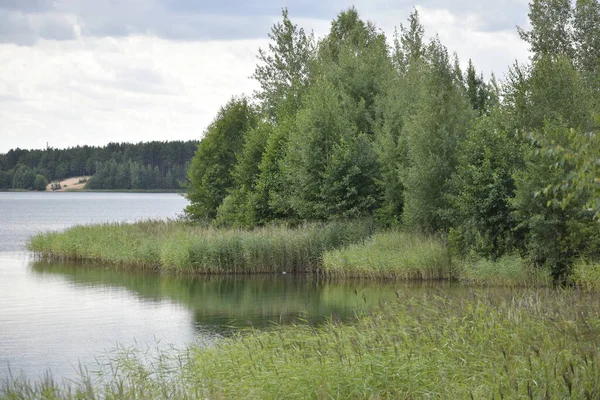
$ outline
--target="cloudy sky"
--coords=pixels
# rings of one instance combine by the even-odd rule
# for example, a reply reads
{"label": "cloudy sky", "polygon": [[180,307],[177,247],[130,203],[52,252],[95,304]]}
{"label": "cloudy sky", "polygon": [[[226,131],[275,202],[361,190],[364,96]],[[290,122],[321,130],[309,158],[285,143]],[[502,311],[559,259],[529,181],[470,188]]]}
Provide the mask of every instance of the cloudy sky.
{"label": "cloudy sky", "polygon": [[287,7],[293,22],[315,33],[317,37],[323,36],[339,11],[354,5],[362,17],[373,22],[391,37],[395,27],[405,21],[413,7],[418,8],[428,37],[438,34],[449,50],[457,52],[463,64],[472,58],[477,68],[488,76],[493,71],[500,79],[515,59],[523,61],[528,57],[527,48],[517,37],[515,26],[527,26],[527,0],[507,0],[500,2],[473,0],[422,0],[358,0],[351,2],[336,0],[265,0],[258,2],[233,0],[0,0],[0,154],[14,148],[44,148],[46,144],[58,148],[80,145],[103,145],[109,142],[199,139],[219,108],[234,94],[251,94],[257,85],[249,77],[254,69],[258,48],[268,46],[267,34],[273,24],[280,20],[282,7]]}

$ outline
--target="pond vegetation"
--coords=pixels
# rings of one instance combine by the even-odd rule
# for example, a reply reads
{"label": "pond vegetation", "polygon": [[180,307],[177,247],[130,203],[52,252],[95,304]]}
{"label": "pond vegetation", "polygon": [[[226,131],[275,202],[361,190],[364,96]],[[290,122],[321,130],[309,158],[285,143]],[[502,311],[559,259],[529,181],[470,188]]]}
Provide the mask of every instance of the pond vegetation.
{"label": "pond vegetation", "polygon": [[600,304],[597,296],[583,292],[548,289],[519,289],[498,294],[488,290],[474,290],[448,296],[448,292],[414,294],[398,290],[396,299],[383,302],[367,315],[360,315],[351,323],[330,322],[318,327],[303,325],[274,327],[267,331],[249,331],[221,341],[214,348],[191,347],[186,353],[166,352],[150,358],[127,349],[120,349],[101,361],[110,367],[105,375],[83,370],[80,382],[59,383],[50,378],[35,384],[15,376],[0,391],[0,397],[9,399],[102,398],[212,398],[490,398],[573,398],[592,399],[600,396]]}

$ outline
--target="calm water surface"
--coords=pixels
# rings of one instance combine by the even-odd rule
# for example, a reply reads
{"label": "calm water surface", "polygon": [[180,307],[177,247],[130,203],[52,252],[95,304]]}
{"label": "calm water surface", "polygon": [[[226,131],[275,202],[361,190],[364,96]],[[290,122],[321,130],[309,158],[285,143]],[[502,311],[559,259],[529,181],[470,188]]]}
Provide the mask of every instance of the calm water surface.
{"label": "calm water surface", "polygon": [[[154,273],[116,270],[104,265],[50,263],[37,260],[24,247],[30,235],[43,231],[64,229],[72,225],[116,221],[120,222],[151,218],[175,218],[188,203],[176,194],[61,193],[0,193],[0,384],[10,368],[13,374],[22,372],[29,378],[39,378],[48,370],[56,377],[76,377],[77,365],[95,367],[94,360],[119,345],[140,348],[184,347],[197,341],[209,346],[214,339],[244,327],[260,327],[301,320],[317,324],[328,318],[345,319],[365,310],[382,299],[394,299],[396,290],[403,290],[403,285],[365,284],[358,282],[324,282],[305,276],[215,277],[192,277],[162,276]],[[431,287],[414,287],[410,290],[437,290]]]}

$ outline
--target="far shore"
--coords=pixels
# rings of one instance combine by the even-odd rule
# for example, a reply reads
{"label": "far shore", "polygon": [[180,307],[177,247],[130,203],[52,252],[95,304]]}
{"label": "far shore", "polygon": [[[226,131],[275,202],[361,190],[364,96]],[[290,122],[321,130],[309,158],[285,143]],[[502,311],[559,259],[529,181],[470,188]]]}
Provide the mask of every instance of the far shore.
{"label": "far shore", "polygon": [[[48,184],[46,188],[46,192],[96,192],[119,193],[180,193],[186,191],[183,189],[90,189],[84,188],[90,176],[80,176],[78,177],[73,177],[58,181],[54,181]],[[58,182],[61,188],[53,190],[52,185],[56,185]]]}

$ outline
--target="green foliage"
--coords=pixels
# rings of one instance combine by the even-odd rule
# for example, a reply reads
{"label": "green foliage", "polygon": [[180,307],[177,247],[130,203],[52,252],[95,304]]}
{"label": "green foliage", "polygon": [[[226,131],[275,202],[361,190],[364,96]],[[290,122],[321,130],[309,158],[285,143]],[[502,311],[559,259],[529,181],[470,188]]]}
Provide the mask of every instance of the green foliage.
{"label": "green foliage", "polygon": [[574,263],[571,277],[571,280],[577,287],[585,290],[597,292],[600,288],[600,263],[587,261],[585,259],[581,259]]}
{"label": "green foliage", "polygon": [[368,139],[357,132],[357,128],[347,117],[343,104],[343,95],[328,80],[320,79],[307,95],[305,105],[297,117],[297,130],[291,132],[289,148],[294,150],[287,153],[284,168],[288,181],[294,185],[290,204],[301,218],[323,220],[339,217],[357,216],[367,214],[374,208],[376,199],[376,190],[374,178],[376,171],[375,155]]}
{"label": "green foliage", "polygon": [[18,189],[22,189],[33,190],[35,187],[36,175],[34,171],[28,167],[24,165],[20,164],[15,169],[12,182],[12,188]]}
{"label": "green foliage", "polygon": [[285,7],[282,11],[283,21],[275,24],[268,35],[271,40],[267,51],[260,48],[258,58],[260,62],[252,77],[257,80],[262,88],[255,95],[261,102],[264,113],[272,119],[277,119],[295,114],[302,102],[302,97],[310,82],[310,63],[314,56],[315,47],[313,35],[305,33],[304,29],[298,27],[291,22],[288,16],[288,11]]}
{"label": "green foliage", "polygon": [[255,188],[256,181],[259,177],[260,171],[259,167],[269,139],[273,134],[273,125],[267,122],[259,122],[257,126],[248,132],[245,136],[245,141],[243,150],[239,157],[232,173],[234,183],[231,191],[218,208],[216,221],[217,225],[251,227],[257,224],[258,216],[256,213]]}
{"label": "green foliage", "polygon": [[266,147],[259,165],[259,169],[260,173],[257,179],[254,192],[249,203],[256,213],[256,220],[257,224],[264,224],[270,221],[288,219],[295,219],[295,212],[290,203],[294,185],[290,185],[287,181],[284,169],[286,154],[288,147],[289,138],[296,127],[295,119],[287,119],[280,122],[272,134],[268,139]]}
{"label": "green foliage", "polygon": [[234,183],[233,171],[237,160],[243,150],[244,135],[257,125],[257,114],[246,98],[233,98],[228,104],[221,108],[216,118],[207,129],[204,138],[200,143],[188,170],[189,189],[185,197],[192,203],[185,209],[187,215],[195,219],[211,220],[215,218],[219,206]]}
{"label": "green foliage", "polygon": [[[594,218],[600,218],[600,162],[597,157],[600,151],[600,137],[597,129],[584,133],[572,129],[561,142],[554,138],[536,135],[531,138],[535,145],[539,146],[542,153],[553,161],[550,168],[555,169],[561,169],[568,167],[574,171],[549,182],[547,187],[543,189],[543,193],[554,196],[551,202],[558,202],[563,209],[570,205],[574,200],[585,200],[584,209],[594,212]],[[596,120],[600,123],[600,116]]]}
{"label": "green foliage", "polygon": [[595,0],[577,0],[574,12],[574,23],[573,38],[575,45],[575,59],[576,65],[581,72],[588,88],[589,88],[595,103],[595,111],[600,113],[600,3]]}
{"label": "green foliage", "polygon": [[[583,207],[588,199],[580,194],[571,196],[568,201],[559,201],[546,186],[553,182],[562,182],[573,173],[574,167],[573,163],[561,161],[554,153],[530,149],[527,158],[528,162],[526,170],[518,174],[516,180],[517,188],[514,202],[515,214],[519,222],[519,228],[524,230],[524,243],[529,255],[536,263],[548,265],[556,276],[563,275],[569,272],[569,266],[575,257],[591,252],[595,253],[600,235],[600,226],[593,219],[593,212]],[[540,136],[560,146],[568,146],[571,132],[563,123],[547,123]]]}
{"label": "green foliage", "polygon": [[380,166],[380,179],[377,181],[382,198],[382,205],[377,211],[378,219],[382,225],[398,225],[401,221],[404,208],[405,182],[409,165],[407,133],[404,129],[411,117],[415,115],[417,110],[416,106],[424,91],[424,51],[423,38],[424,30],[419,20],[417,10],[410,14],[408,28],[401,27],[401,34],[396,33],[392,58],[396,70],[396,74],[385,89],[384,93],[377,98],[377,116],[374,129],[375,135],[374,146]]}
{"label": "green foliage", "polygon": [[33,189],[38,191],[42,191],[46,190],[46,186],[48,185],[48,181],[46,179],[43,175],[37,174],[34,182]]}
{"label": "green foliage", "polygon": [[[232,100],[218,115],[201,144],[189,172],[190,185],[188,215],[222,226],[250,228],[280,221],[296,224],[306,221],[324,221],[367,216],[376,218],[380,226],[403,226],[415,232],[436,233],[448,238],[451,253],[462,258],[471,255],[494,261],[516,251],[535,264],[549,266],[557,277],[567,275],[571,259],[581,254],[596,254],[596,236],[588,214],[600,210],[594,127],[590,117],[597,107],[597,25],[600,9],[595,2],[580,0],[573,6],[567,0],[534,0],[530,5],[531,31],[518,30],[522,38],[529,43],[534,54],[529,63],[513,65],[505,82],[485,81],[471,61],[463,75],[457,54],[452,57],[437,38],[427,43],[417,11],[412,12],[406,25],[397,31],[391,47],[377,26],[361,19],[354,7],[343,11],[332,21],[329,33],[315,44],[313,38],[291,22],[284,8],[282,21],[272,27],[268,49],[259,51],[259,64],[254,75],[259,84],[257,113],[236,119]],[[551,142],[559,130],[562,136],[571,128],[576,138]],[[552,138],[549,144],[538,138],[538,144],[528,144],[524,136]],[[132,184],[144,174],[130,167]],[[538,145],[550,150],[553,156],[539,156]]]}
{"label": "green foliage", "polygon": [[424,86],[424,94],[419,98],[416,113],[406,126],[406,133],[408,140],[408,154],[410,166],[407,172],[405,187],[405,197],[404,222],[413,229],[431,232],[443,230],[447,227],[447,222],[443,220],[444,212],[448,207],[443,191],[446,184],[456,167],[456,150],[469,127],[473,113],[464,95],[463,89],[457,84],[450,65],[447,50],[439,41],[435,40],[427,47],[426,58],[427,65]]}
{"label": "green foliage", "polygon": [[519,139],[502,127],[501,115],[497,112],[489,116],[481,116],[457,149],[458,163],[457,169],[448,184],[446,195],[451,206],[448,215],[452,225],[449,238],[451,250],[463,256],[472,251],[484,257],[498,257],[510,250],[516,245],[513,233],[515,222],[509,200],[514,197],[515,187],[513,174],[524,167],[523,151]]}
{"label": "green foliage", "polygon": [[570,0],[533,0],[530,4],[529,20],[532,27],[531,31],[526,31],[520,28],[518,30],[520,37],[530,45],[530,50],[534,55],[534,60],[540,56],[557,55],[571,57],[573,53],[573,48],[572,39],[570,31],[572,10]]}

